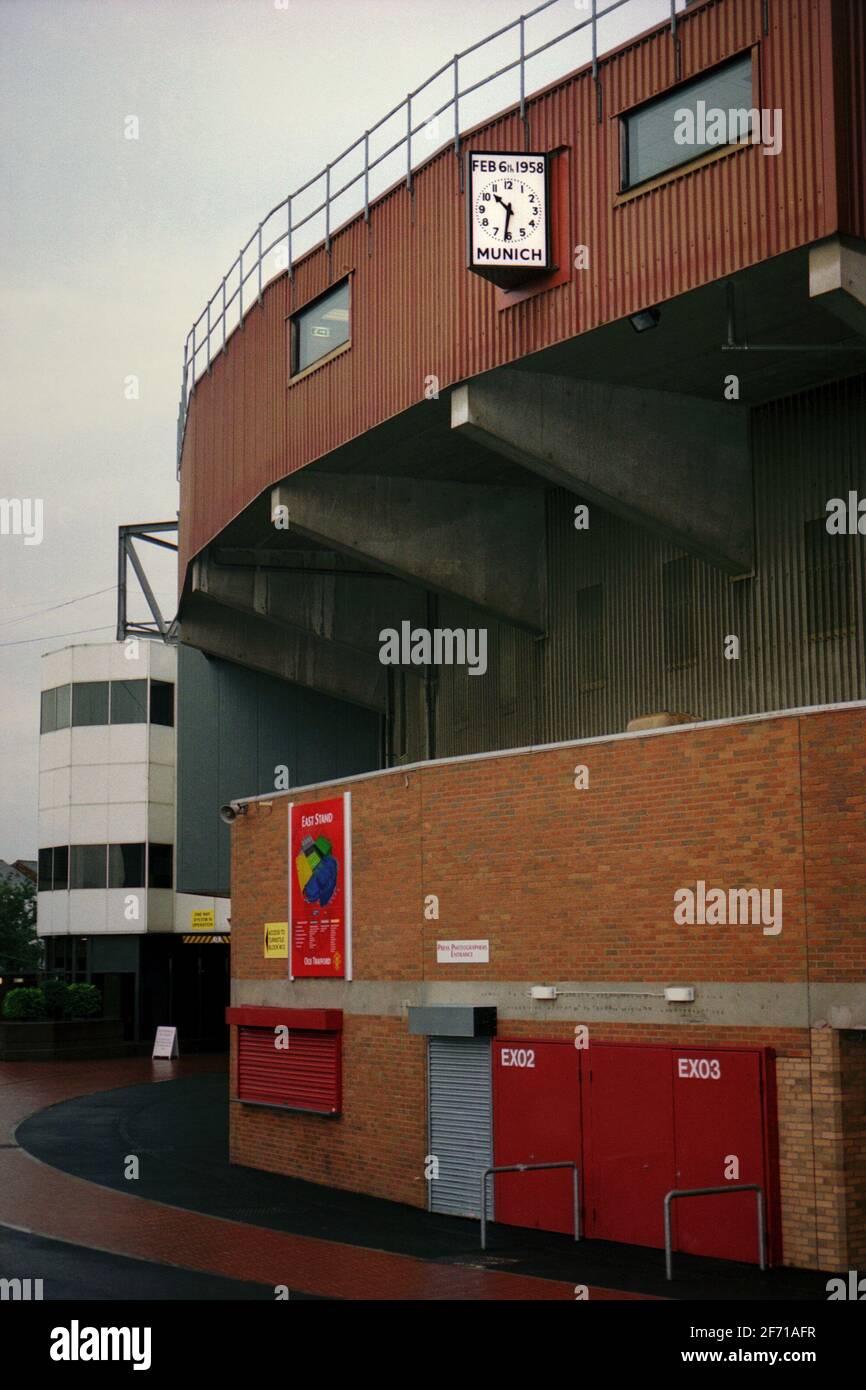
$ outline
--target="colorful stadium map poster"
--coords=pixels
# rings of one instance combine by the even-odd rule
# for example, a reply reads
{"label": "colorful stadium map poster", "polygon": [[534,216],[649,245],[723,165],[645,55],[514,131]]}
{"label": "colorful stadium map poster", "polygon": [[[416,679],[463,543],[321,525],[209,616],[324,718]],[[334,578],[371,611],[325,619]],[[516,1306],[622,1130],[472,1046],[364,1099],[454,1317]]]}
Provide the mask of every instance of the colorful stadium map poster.
{"label": "colorful stadium map poster", "polygon": [[315,802],[291,803],[289,809],[289,927],[290,943],[289,978],[351,978],[351,793]]}

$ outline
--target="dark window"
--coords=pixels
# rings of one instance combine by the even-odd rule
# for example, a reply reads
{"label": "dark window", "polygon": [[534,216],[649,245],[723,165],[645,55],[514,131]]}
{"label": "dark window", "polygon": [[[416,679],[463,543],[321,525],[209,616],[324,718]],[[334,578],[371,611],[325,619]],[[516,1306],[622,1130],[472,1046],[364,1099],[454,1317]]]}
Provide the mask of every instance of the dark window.
{"label": "dark window", "polygon": [[148,847],[148,887],[153,888],[172,888],[172,862],[173,854],[171,845],[150,843]]}
{"label": "dark window", "polygon": [[805,552],[808,631],[810,637],[826,638],[850,633],[851,628],[851,548],[849,538],[845,535],[830,534],[826,528],[826,517],[821,517],[805,524]]}
{"label": "dark window", "polygon": [[113,888],[144,887],[144,844],[112,844],[108,850],[108,887]]}
{"label": "dark window", "polygon": [[66,890],[69,886],[69,847],[65,845],[54,848],[53,873],[53,880],[52,885],[54,890]]}
{"label": "dark window", "polygon": [[53,848],[41,848],[38,853],[38,892],[52,891],[53,886]]}
{"label": "dark window", "polygon": [[109,724],[109,682],[104,682],[88,682],[74,683],[72,691],[72,725],[76,727]]}
{"label": "dark window", "polygon": [[68,727],[70,720],[70,685],[65,685],[41,692],[41,712],[40,733],[46,733],[51,732]]}
{"label": "dark window", "polygon": [[144,679],[129,681],[111,681],[111,697],[110,720],[111,724],[124,724],[145,723],[147,715],[147,683]]}
{"label": "dark window", "polygon": [[291,323],[291,345],[292,361],[291,374],[295,375],[348,341],[350,336],[349,283],[347,279],[293,316]]}
{"label": "dark window", "polygon": [[174,726],[174,685],[169,682],[151,680],[150,689],[150,723],[170,727]]}
{"label": "dark window", "polygon": [[57,727],[56,718],[56,701],[57,689],[53,688],[42,692],[41,697],[41,712],[40,731],[42,734],[55,731]]}
{"label": "dark window", "polygon": [[102,889],[106,888],[107,846],[103,845],[84,845],[72,846],[70,852],[70,888],[75,889]]}
{"label": "dark window", "polygon": [[752,56],[748,52],[723,66],[683,84],[622,117],[622,150],[621,187],[625,190],[696,159],[710,150],[734,144],[752,133],[753,121],[761,119],[752,105]]}
{"label": "dark window", "polygon": [[688,664],[693,658],[693,562],[691,557],[683,557],[664,563],[663,568],[663,591],[665,662],[668,667],[678,667]]}
{"label": "dark window", "polygon": [[606,676],[603,617],[603,585],[594,585],[581,590],[577,593],[576,610],[577,636],[577,669],[579,689],[586,690],[597,688],[604,684]]}

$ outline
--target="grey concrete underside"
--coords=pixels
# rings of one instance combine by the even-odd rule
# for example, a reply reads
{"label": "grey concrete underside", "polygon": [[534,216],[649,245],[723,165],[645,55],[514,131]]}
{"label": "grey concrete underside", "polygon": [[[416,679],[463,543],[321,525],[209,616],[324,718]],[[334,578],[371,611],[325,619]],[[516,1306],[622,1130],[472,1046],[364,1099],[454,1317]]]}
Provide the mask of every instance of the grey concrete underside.
{"label": "grey concrete underside", "polygon": [[[809,291],[811,300],[829,310],[862,337],[866,338],[866,242],[854,238],[835,236],[810,248],[809,263]],[[861,360],[866,364],[866,352]]]}
{"label": "grey concrete underside", "polygon": [[[232,1004],[305,1008],[318,1007],[340,1008],[353,1015],[406,1017],[409,1005],[454,1005],[497,1008],[501,1020],[575,1023],[608,1022],[775,1028],[806,1028],[824,1025],[842,1028],[866,1028],[866,984],[724,984],[672,979],[661,982],[558,981],[560,997],[554,1002],[534,1002],[529,996],[532,985],[543,981],[500,982],[481,979],[474,981],[337,981],[333,980],[277,981],[232,980]],[[666,985],[687,984],[695,985],[695,1003],[671,1005],[657,997]]]}
{"label": "grey concrete underside", "polygon": [[747,412],[733,402],[712,402],[672,392],[578,380],[536,372],[509,369],[496,371],[456,388],[452,394],[452,427],[477,443],[651,531],[731,573],[748,573],[753,567],[753,507]]}
{"label": "grey concrete underside", "polygon": [[505,620],[537,632],[544,631],[546,582],[544,495],[538,488],[467,483],[366,474],[358,477],[304,469],[273,489],[271,496],[272,516],[279,505],[287,508],[292,531],[344,555],[355,557],[432,591],[460,597]]}

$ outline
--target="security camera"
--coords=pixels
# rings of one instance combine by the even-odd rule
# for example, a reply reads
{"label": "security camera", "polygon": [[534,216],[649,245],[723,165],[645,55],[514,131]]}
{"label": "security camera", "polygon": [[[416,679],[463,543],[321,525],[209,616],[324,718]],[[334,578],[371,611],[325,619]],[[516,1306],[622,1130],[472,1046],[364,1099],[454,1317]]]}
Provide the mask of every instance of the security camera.
{"label": "security camera", "polygon": [[245,804],[235,801],[233,801],[222,806],[219,811],[220,819],[226,824],[231,825],[237,818],[240,814],[246,814],[247,808]]}

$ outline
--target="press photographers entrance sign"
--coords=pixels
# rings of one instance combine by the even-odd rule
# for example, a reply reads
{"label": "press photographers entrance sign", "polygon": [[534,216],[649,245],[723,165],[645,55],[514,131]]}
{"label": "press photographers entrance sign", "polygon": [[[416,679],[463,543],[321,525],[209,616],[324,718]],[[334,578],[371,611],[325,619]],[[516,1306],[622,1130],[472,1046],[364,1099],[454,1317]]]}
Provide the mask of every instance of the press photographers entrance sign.
{"label": "press photographers entrance sign", "polygon": [[289,809],[289,978],[351,978],[351,793],[317,802],[291,803]]}

